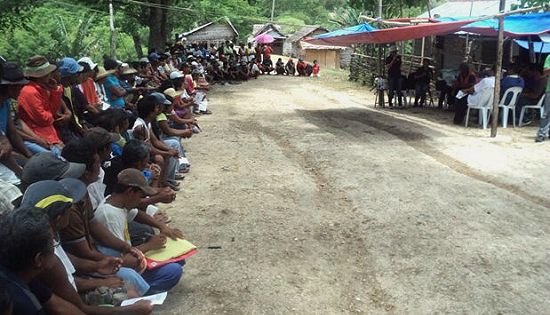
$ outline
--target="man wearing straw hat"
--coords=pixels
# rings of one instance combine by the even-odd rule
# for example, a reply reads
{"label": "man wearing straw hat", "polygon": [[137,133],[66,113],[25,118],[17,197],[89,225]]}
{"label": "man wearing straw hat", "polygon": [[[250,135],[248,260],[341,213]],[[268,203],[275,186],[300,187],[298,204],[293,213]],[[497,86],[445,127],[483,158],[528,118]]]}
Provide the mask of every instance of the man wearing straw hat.
{"label": "man wearing straw hat", "polygon": [[21,120],[27,124],[32,131],[48,145],[50,150],[56,155],[60,155],[63,144],[54,125],[68,122],[71,118],[71,112],[60,114],[63,90],[59,85],[53,74],[57,68],[55,65],[49,63],[45,57],[37,55],[29,59],[26,64],[25,75],[31,82],[23,87],[18,98],[19,105],[17,114]]}

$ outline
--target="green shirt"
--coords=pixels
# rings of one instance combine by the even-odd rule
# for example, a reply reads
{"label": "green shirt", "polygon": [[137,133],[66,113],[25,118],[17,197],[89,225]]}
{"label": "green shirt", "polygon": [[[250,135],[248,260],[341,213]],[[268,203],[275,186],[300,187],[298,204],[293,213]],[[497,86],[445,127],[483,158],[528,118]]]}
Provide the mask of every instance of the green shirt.
{"label": "green shirt", "polygon": [[[544,67],[545,71],[547,69],[550,69],[550,55],[548,55],[545,60]],[[550,78],[548,78],[546,88],[546,93],[549,93],[550,91]]]}

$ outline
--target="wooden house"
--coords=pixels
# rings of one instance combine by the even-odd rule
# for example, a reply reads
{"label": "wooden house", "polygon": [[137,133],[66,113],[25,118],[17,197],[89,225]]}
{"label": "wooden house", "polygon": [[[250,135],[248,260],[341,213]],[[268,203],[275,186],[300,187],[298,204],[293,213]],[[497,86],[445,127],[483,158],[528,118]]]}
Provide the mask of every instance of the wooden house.
{"label": "wooden house", "polygon": [[302,41],[300,43],[302,54],[298,57],[304,58],[305,61],[312,63],[315,59],[322,68],[336,69],[345,68],[349,66],[351,59],[351,55],[353,51],[350,47],[337,46],[317,45],[307,43]]}
{"label": "wooden house", "polygon": [[287,37],[281,30],[280,26],[272,23],[268,23],[266,24],[257,24],[253,25],[253,29],[251,37],[249,38],[249,42],[254,40],[253,39],[257,36],[261,34],[266,34],[270,35],[274,38],[274,42],[270,44],[273,50],[273,54],[283,55],[283,48],[284,42]]}
{"label": "wooden house", "polygon": [[217,22],[212,22],[205,24],[187,32],[180,34],[179,38],[185,38],[187,43],[192,43],[207,42],[210,46],[210,44],[214,44],[218,46],[227,40],[234,41],[239,36],[238,32],[230,21],[230,20],[226,18],[221,20]]}
{"label": "wooden house", "polygon": [[316,25],[306,25],[296,32],[288,37],[285,41],[283,47],[283,54],[287,56],[295,57],[300,57],[304,55],[302,48],[300,44],[302,40],[308,37],[310,37],[329,32],[326,28]]}

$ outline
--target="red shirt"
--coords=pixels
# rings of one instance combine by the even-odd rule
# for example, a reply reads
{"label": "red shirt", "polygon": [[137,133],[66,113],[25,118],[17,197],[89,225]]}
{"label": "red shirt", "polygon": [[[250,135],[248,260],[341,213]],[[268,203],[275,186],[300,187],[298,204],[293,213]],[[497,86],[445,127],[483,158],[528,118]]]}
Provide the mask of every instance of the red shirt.
{"label": "red shirt", "polygon": [[313,67],[313,74],[315,75],[319,74],[320,70],[320,68],[319,64],[314,64]]}
{"label": "red shirt", "polygon": [[94,79],[88,78],[87,80],[81,83],[81,90],[85,97],[89,105],[96,105],[101,103],[99,99],[96,91]]}
{"label": "red shirt", "polygon": [[58,86],[58,88],[53,90],[49,90],[33,82],[31,82],[23,87],[18,98],[18,109],[17,113],[19,118],[26,123],[37,136],[44,139],[49,143],[53,144],[62,143],[53,124],[57,112],[60,108],[63,91],[62,87]]}
{"label": "red shirt", "polygon": [[273,54],[273,49],[269,46],[265,46],[267,47],[264,47],[263,51],[263,55],[264,59],[270,59],[272,52]]}

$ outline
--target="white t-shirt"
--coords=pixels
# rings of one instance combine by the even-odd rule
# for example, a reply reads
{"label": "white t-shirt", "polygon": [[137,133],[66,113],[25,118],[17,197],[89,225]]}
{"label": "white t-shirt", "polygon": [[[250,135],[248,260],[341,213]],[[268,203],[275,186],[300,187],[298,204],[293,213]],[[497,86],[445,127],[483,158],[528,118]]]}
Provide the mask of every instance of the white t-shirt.
{"label": "white t-shirt", "polygon": [[100,167],[100,173],[97,180],[89,185],[87,187],[88,192],[92,206],[93,209],[97,209],[98,205],[102,203],[105,198],[104,195],[105,194],[106,186],[103,182],[105,174],[104,170]]}
{"label": "white t-shirt", "polygon": [[55,254],[60,260],[64,266],[66,271],[68,280],[74,288],[76,291],[77,289],[73,274],[76,272],[76,271],[73,264],[72,263],[64,250],[60,244],[57,240],[54,240],[54,250]]}
{"label": "white t-shirt", "polygon": [[[495,83],[495,77],[493,76],[484,78],[476,84],[474,86],[474,93],[468,96],[468,103],[476,105],[484,105],[479,103],[488,101],[488,93],[493,93],[492,89],[494,89]],[[491,106],[491,104],[488,105]]]}
{"label": "white t-shirt", "polygon": [[100,204],[95,212],[95,219],[107,228],[114,236],[123,241],[131,245],[130,237],[128,229],[128,222],[133,221],[137,214],[137,209],[128,210],[121,208],[119,208],[107,203]]}

